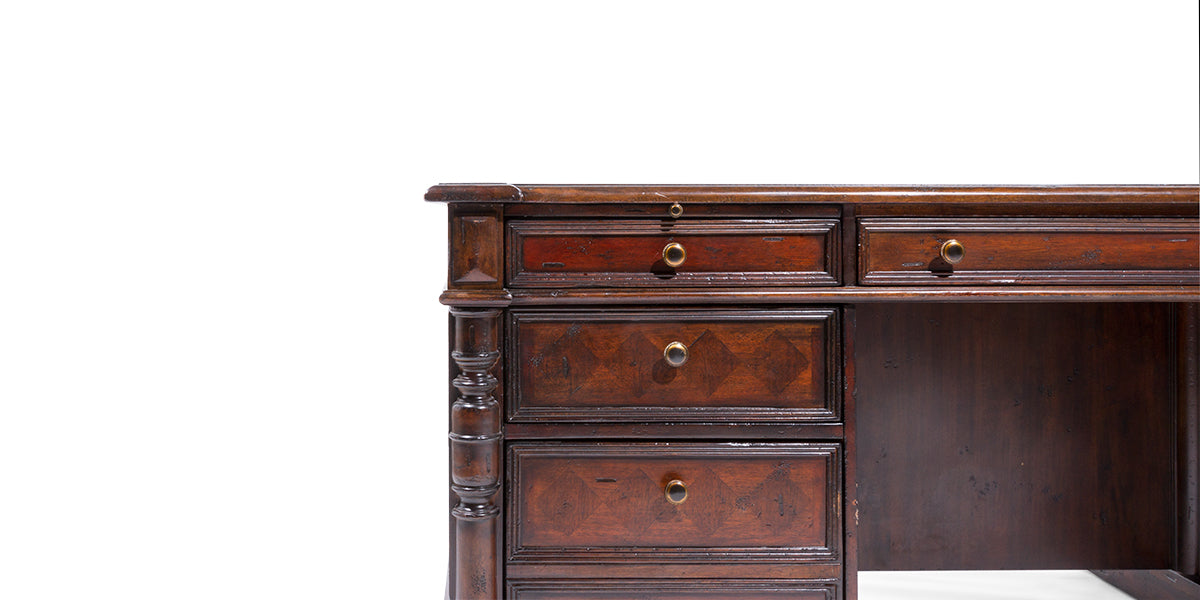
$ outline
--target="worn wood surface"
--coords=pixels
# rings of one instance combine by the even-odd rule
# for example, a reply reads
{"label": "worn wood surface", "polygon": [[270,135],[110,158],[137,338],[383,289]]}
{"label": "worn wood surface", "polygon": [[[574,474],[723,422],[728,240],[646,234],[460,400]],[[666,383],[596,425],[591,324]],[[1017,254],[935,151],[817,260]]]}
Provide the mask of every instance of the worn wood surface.
{"label": "worn wood surface", "polygon": [[[1194,285],[1200,282],[1200,224],[1196,219],[1060,218],[875,218],[859,220],[861,284],[957,285],[1136,284]],[[966,248],[960,263],[950,265],[938,254],[942,244],[953,239]]]}
{"label": "worn wood surface", "polygon": [[[658,287],[763,285],[776,286],[836,285],[839,281],[838,219],[706,220],[682,219],[673,220],[568,220],[540,221],[513,220],[509,224],[509,287],[559,287],[652,286]],[[673,267],[664,262],[663,248],[672,242],[683,246],[687,254],[683,264]]]}
{"label": "worn wood surface", "polygon": [[493,393],[499,383],[493,371],[499,359],[499,311],[453,309],[455,344],[451,356],[460,373],[451,382],[459,393],[451,406],[450,451],[452,491],[459,499],[451,512],[456,528],[452,571],[456,578],[454,589],[458,599],[483,600],[497,597],[501,592],[503,568],[500,529],[501,504],[498,500],[503,477],[502,464],[501,409]]}
{"label": "worn wood surface", "polygon": [[856,439],[859,516],[859,565],[862,570],[1127,568],[1152,569],[1171,567],[1174,532],[1173,350],[1169,304],[901,304],[856,306]]}
{"label": "worn wood surface", "polygon": [[1174,377],[1177,384],[1176,396],[1177,560],[1173,568],[1194,579],[1200,579],[1200,303],[1176,304],[1176,370]]}
{"label": "worn wood surface", "polygon": [[[613,310],[601,312],[511,311],[511,353],[518,368],[512,374],[508,417],[515,422],[676,422],[835,421],[839,419],[838,374],[841,360],[836,308],[763,311],[689,311]],[[677,368],[667,364],[663,350],[674,341],[687,347],[688,360]]]}
{"label": "worn wood surface", "polygon": [[830,303],[851,303],[856,304],[906,302],[934,303],[953,302],[1006,302],[1045,303],[1078,302],[1195,302],[1200,300],[1200,287],[1192,286],[1020,286],[852,286],[800,289],[759,288],[739,289],[723,288],[652,290],[637,290],[614,288],[591,290],[517,290],[506,301],[512,306],[580,306],[640,304],[650,306],[714,305],[776,305]]}
{"label": "worn wood surface", "polygon": [[[451,485],[450,598],[783,598],[856,599],[857,569],[1024,568],[1157,569],[1114,576],[1153,598],[1178,594],[1180,573],[1200,572],[1199,487],[1196,323],[1200,289],[1200,186],[561,186],[486,184],[434,186],[426,199],[450,203],[447,288],[440,300],[452,308]],[[966,259],[951,269],[935,269],[936,245],[951,235],[966,245]],[[690,362],[664,371],[661,347],[672,340],[688,345]],[[667,503],[662,488],[668,475],[693,483],[683,505]],[[688,254],[682,265],[667,269],[661,253],[667,242],[681,243]],[[652,485],[629,475],[635,466]]]}
{"label": "worn wood surface", "polygon": [[511,582],[509,586],[510,597],[514,600],[757,600],[761,599],[814,600],[835,600],[838,596],[837,581],[771,580],[663,580],[659,579],[605,580],[592,580],[552,579],[548,580],[530,580]]}
{"label": "worn wood surface", "polygon": [[628,186],[616,185],[444,184],[430,188],[425,197],[429,201],[469,203],[473,202],[556,203],[661,204],[665,207],[671,203],[844,203],[867,204],[929,203],[952,204],[1021,204],[1030,203],[1091,204],[1122,204],[1133,202],[1148,204],[1192,204],[1200,200],[1200,187],[1192,185],[1108,186],[821,186],[817,185],[771,186],[697,186],[667,185]]}
{"label": "worn wood surface", "polygon": [[[517,562],[839,562],[841,554],[841,453],[839,444],[754,444],[512,443],[509,450],[509,562]],[[685,482],[687,498],[680,504],[669,503],[663,488],[673,479]]]}

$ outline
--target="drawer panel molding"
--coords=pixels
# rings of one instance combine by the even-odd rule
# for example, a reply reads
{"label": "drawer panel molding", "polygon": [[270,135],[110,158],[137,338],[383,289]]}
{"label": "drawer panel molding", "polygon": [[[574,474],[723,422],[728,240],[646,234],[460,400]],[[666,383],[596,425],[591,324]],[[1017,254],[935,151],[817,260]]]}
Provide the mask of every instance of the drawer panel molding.
{"label": "drawer panel molding", "polygon": [[[514,310],[510,314],[510,352],[516,366],[510,373],[509,422],[837,422],[840,418],[840,334],[837,308],[812,308],[787,310],[709,311],[619,310],[601,311]],[[682,346],[686,361],[675,367],[665,351],[674,345]]]}
{"label": "drawer panel molding", "polygon": [[[508,223],[509,243],[508,283],[510,287],[550,287],[565,288],[626,286],[659,287],[772,285],[777,286],[834,286],[840,282],[838,219],[803,218],[799,219],[681,220],[515,220]],[[664,251],[670,243],[683,247],[681,255]]]}
{"label": "drawer panel molding", "polygon": [[771,600],[834,600],[839,597],[837,580],[766,580],[742,579],[738,580],[716,579],[675,580],[651,579],[616,579],[606,580],[553,579],[539,580],[509,581],[508,592],[509,600]]}
{"label": "drawer panel molding", "polygon": [[[841,515],[841,449],[836,443],[721,444],[661,443],[514,443],[509,448],[508,543],[510,563],[628,562],[641,563],[703,562],[710,563],[751,561],[805,563],[836,563],[840,561]],[[665,492],[674,484],[687,487],[683,499]]]}
{"label": "drawer panel molding", "polygon": [[[1053,284],[1092,285],[1195,285],[1200,282],[1200,225],[1195,218],[997,218],[868,218],[860,220],[860,282],[865,285],[1049,285]],[[959,244],[962,251],[961,260],[951,265],[958,256],[942,257],[942,247],[948,244]]]}

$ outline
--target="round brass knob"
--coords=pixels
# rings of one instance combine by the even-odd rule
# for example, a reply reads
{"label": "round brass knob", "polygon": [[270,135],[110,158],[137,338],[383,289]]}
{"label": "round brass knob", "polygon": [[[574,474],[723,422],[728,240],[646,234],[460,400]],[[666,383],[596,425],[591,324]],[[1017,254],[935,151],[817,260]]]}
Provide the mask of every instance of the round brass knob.
{"label": "round brass knob", "polygon": [[668,502],[678,505],[683,503],[687,498],[688,492],[684,482],[677,480],[672,480],[665,485],[665,495]]}
{"label": "round brass knob", "polygon": [[672,218],[679,218],[683,213],[683,209],[682,205],[678,203],[675,203],[670,206],[668,210],[669,214]]}
{"label": "round brass knob", "polygon": [[666,346],[663,353],[665,361],[672,367],[681,367],[688,359],[688,349],[682,342],[674,341]]}
{"label": "round brass knob", "polygon": [[681,244],[674,242],[666,244],[662,252],[663,259],[666,264],[672,268],[677,267],[683,264],[686,258],[686,252]]}
{"label": "round brass knob", "polygon": [[965,255],[965,247],[955,239],[951,239],[944,242],[940,248],[940,255],[943,260],[950,264],[956,264],[962,261]]}

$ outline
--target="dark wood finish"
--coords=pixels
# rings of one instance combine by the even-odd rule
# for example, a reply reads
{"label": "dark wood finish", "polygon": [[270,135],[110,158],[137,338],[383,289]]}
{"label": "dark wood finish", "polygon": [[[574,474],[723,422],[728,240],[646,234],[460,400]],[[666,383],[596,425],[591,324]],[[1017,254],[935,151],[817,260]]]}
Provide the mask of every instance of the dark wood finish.
{"label": "dark wood finish", "polygon": [[[1032,285],[1041,284],[1133,284],[1196,285],[1200,280],[1200,226],[1196,219],[1016,218],[915,218],[873,218],[860,220],[860,284],[943,285],[977,284]],[[939,257],[939,247],[952,238],[967,248],[962,262],[952,265]]]}
{"label": "dark wood finish", "polygon": [[673,580],[650,579],[591,580],[550,579],[517,581],[509,583],[509,597],[515,600],[746,600],[769,599],[805,600],[834,600],[839,597],[837,581],[753,580]]}
{"label": "dark wood finish", "polygon": [[856,306],[847,306],[842,309],[843,352],[844,356],[842,384],[844,425],[844,491],[843,495],[844,533],[844,573],[843,577],[846,600],[858,600],[857,576],[858,572],[858,536],[859,516],[856,466],[857,456],[857,409],[856,362],[853,358],[856,352]]}
{"label": "dark wood finish", "polygon": [[478,205],[460,206],[454,205],[449,212],[449,235],[450,245],[448,289],[499,289],[503,287],[503,241],[503,209],[496,205]]}
{"label": "dark wood finish", "polygon": [[665,186],[490,184],[475,185],[445,184],[432,187],[424,197],[431,201],[469,203],[475,202],[552,203],[580,204],[601,203],[617,206],[631,203],[668,205],[675,202],[688,203],[852,203],[860,205],[879,204],[941,204],[945,205],[1046,204],[1120,205],[1129,203],[1148,204],[1195,204],[1198,200],[1198,188],[1194,185],[1106,186],[766,186],[687,186],[681,185]]}
{"label": "dark wood finish", "polygon": [[[449,203],[448,282],[440,300],[451,307],[452,373],[450,440],[451,532],[449,598],[755,598],[856,599],[858,568],[1136,568],[1157,570],[1097,572],[1138,597],[1198,597],[1183,577],[1200,572],[1200,403],[1197,399],[1200,276],[1200,186],[568,186],[476,184],[434,186],[426,199]],[[965,261],[949,269],[931,259],[948,233],[966,245]],[[661,347],[672,340],[689,345],[688,362],[664,372]],[[670,504],[662,488],[674,477],[691,487],[682,505]],[[684,244],[687,259],[667,270],[661,252],[670,240]]]}
{"label": "dark wood finish", "polygon": [[[509,421],[623,422],[688,421],[836,421],[840,418],[838,374],[840,358],[836,308],[766,311],[681,311],[611,310],[603,312],[511,311],[511,352],[520,367],[513,372],[509,408]],[[672,368],[663,357],[665,347],[679,341],[689,349],[687,363]]]}
{"label": "dark wood finish", "polygon": [[1039,303],[1077,302],[1194,302],[1200,298],[1200,288],[1193,286],[1096,286],[938,287],[934,286],[894,287],[846,286],[835,288],[785,289],[780,288],[639,290],[609,288],[596,290],[516,290],[508,301],[514,306],[530,306],[627,305],[633,303],[652,306],[808,304],[819,303],[889,303],[902,300],[909,302],[1020,302]]}
{"label": "dark wood finish", "polygon": [[[509,286],[514,287],[555,287],[651,286],[660,287],[730,285],[834,285],[838,283],[838,219],[702,220],[684,218],[676,220],[514,220],[509,223]],[[687,255],[683,264],[673,268],[664,261],[663,250],[668,243],[682,244]]]}
{"label": "dark wood finish", "polygon": [[[589,444],[513,443],[509,450],[509,562],[838,562],[841,548],[841,452],[838,444]],[[680,505],[667,501],[663,487],[672,479],[685,482],[688,496]]]}
{"label": "dark wood finish", "polygon": [[503,566],[500,542],[500,506],[497,501],[502,479],[501,450],[502,445],[501,409],[493,394],[499,382],[492,372],[499,359],[498,320],[500,311],[451,309],[455,324],[455,346],[451,356],[461,372],[451,383],[460,393],[451,408],[451,428],[450,433],[452,490],[460,499],[451,512],[456,522],[455,558],[452,570],[456,578],[454,589],[459,599],[478,599],[497,598],[500,592]]}
{"label": "dark wood finish", "polygon": [[665,202],[661,204],[627,204],[616,206],[609,204],[516,204],[508,206],[506,213],[508,217],[551,218],[575,218],[579,217],[606,218],[650,218],[665,221],[723,218],[770,218],[774,219],[807,217],[840,219],[842,210],[839,205],[777,204],[687,204],[681,217],[673,217],[669,210],[674,203]]}
{"label": "dark wood finish", "polygon": [[1176,304],[1176,343],[1177,369],[1175,379],[1177,386],[1176,404],[1177,414],[1176,454],[1177,458],[1177,538],[1178,556],[1174,569],[1194,579],[1200,578],[1200,303]]}
{"label": "dark wood finish", "polygon": [[665,423],[509,423],[505,425],[505,438],[509,440],[564,439],[631,439],[694,440],[763,440],[767,441],[810,440],[839,440],[843,438],[843,425],[836,423],[782,423],[708,422],[669,422]]}
{"label": "dark wood finish", "polygon": [[940,202],[923,204],[908,203],[900,204],[877,204],[855,205],[858,217],[936,217],[940,218],[955,217],[1027,217],[1031,218],[1050,217],[1090,217],[1113,218],[1164,217],[1200,217],[1200,202],[1151,204],[1140,202],[1089,204],[1055,204],[1043,202],[1029,203],[957,204]]}
{"label": "dark wood finish", "polygon": [[1094,570],[1093,573],[1111,585],[1138,600],[1194,600],[1200,597],[1200,586],[1176,572],[1168,570]]}
{"label": "dark wood finish", "polygon": [[798,563],[749,561],[738,563],[712,562],[687,562],[628,561],[624,562],[521,562],[509,563],[506,567],[506,578],[513,580],[538,579],[542,578],[608,580],[635,578],[680,579],[755,579],[824,580],[840,580],[842,573],[842,565],[827,563]]}
{"label": "dark wood finish", "polygon": [[1174,525],[1173,413],[1171,371],[1171,304],[1053,304],[1049,305],[901,304],[856,307],[857,472],[859,510],[859,567],[864,570],[1070,568],[1170,568]]}

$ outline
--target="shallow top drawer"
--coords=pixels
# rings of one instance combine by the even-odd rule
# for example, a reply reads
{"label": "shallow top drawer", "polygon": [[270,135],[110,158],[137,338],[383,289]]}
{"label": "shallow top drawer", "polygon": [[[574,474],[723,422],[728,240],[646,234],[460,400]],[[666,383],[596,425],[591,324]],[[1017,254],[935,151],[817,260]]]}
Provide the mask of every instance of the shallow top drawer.
{"label": "shallow top drawer", "polygon": [[859,220],[861,284],[1032,284],[1092,284],[1193,285],[1200,282],[1200,226],[1195,218],[959,218],[868,218]]}
{"label": "shallow top drawer", "polygon": [[508,277],[511,287],[593,287],[632,286],[660,287],[714,285],[722,286],[747,285],[829,286],[838,284],[838,221],[834,219],[717,219],[690,221],[634,220],[558,220],[550,221],[516,220],[508,223],[509,258]]}

